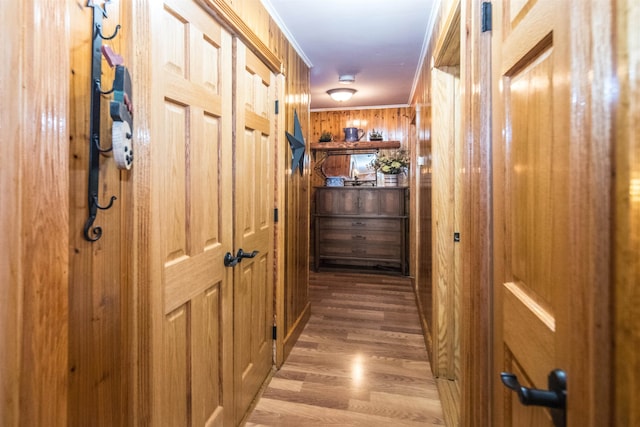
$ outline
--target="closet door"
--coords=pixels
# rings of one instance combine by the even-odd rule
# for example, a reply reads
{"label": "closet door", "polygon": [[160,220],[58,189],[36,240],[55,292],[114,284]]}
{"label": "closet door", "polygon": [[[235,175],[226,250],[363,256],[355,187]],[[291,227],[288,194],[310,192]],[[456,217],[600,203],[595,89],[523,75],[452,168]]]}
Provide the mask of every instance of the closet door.
{"label": "closet door", "polygon": [[[494,324],[494,426],[559,426],[562,412],[551,410],[533,396],[527,403],[538,403],[543,406],[523,405],[517,393],[504,385],[520,391],[513,377],[499,374],[504,371],[515,375],[520,386],[546,390],[550,388],[549,373],[560,368],[566,373],[566,426],[609,426],[610,378],[609,316],[610,262],[609,252],[610,208],[609,195],[612,172],[608,157],[612,151],[610,137],[612,99],[603,89],[614,65],[610,62],[612,34],[606,24],[610,6],[607,2],[539,0],[535,2],[505,0],[493,2],[495,28],[492,37],[493,65],[493,190]],[[602,27],[592,26],[597,21]]]}
{"label": "closet door", "polygon": [[161,272],[151,283],[151,294],[152,351],[151,384],[153,425],[182,426],[227,426],[233,424],[231,344],[232,340],[232,270],[223,266],[224,253],[232,250],[232,155],[232,38],[204,9],[189,0],[166,0],[153,11],[152,33],[157,35],[153,42],[153,100],[154,110],[151,145],[153,241],[159,243],[151,248],[152,270]]}
{"label": "closet door", "polygon": [[236,252],[240,249],[247,253],[255,253],[255,257],[243,259],[234,269],[234,377],[237,418],[241,419],[272,367],[273,342],[272,335],[274,299],[273,285],[274,277],[273,245],[274,231],[274,174],[275,158],[273,113],[275,98],[275,77],[263,63],[239,41],[237,41],[235,86],[236,104],[236,131],[234,185],[234,247]]}

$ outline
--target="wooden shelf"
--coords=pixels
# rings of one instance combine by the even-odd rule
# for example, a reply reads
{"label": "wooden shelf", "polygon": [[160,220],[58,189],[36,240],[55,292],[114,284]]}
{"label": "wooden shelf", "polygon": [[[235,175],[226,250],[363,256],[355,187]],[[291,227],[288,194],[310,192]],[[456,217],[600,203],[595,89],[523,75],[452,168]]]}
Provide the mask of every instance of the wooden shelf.
{"label": "wooden shelf", "polygon": [[315,142],[310,144],[310,149],[316,151],[329,151],[352,150],[366,150],[389,149],[395,149],[400,148],[401,144],[400,141],[358,141],[354,142],[338,141],[336,142],[323,142],[325,143]]}

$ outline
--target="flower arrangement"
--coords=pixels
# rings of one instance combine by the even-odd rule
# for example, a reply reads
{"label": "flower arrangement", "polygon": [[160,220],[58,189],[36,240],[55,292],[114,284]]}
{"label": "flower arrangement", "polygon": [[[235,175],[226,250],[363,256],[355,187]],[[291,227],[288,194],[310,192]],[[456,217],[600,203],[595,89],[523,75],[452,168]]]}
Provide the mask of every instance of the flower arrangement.
{"label": "flower arrangement", "polygon": [[333,138],[331,133],[327,131],[323,131],[320,136],[319,141],[320,142],[328,142],[332,141],[332,137]]}
{"label": "flower arrangement", "polygon": [[370,166],[377,171],[378,170],[384,174],[401,174],[409,165],[409,159],[406,151],[402,150],[379,154],[376,158],[371,161]]}

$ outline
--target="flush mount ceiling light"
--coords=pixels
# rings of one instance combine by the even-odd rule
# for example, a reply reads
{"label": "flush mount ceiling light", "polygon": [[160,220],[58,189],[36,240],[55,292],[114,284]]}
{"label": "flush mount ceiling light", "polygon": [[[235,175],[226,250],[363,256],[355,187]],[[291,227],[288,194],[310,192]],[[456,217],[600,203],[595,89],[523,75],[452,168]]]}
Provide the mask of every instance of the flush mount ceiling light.
{"label": "flush mount ceiling light", "polygon": [[349,100],[356,92],[356,90],[355,89],[345,88],[338,88],[336,89],[332,89],[327,91],[327,92],[331,97],[333,99],[336,101],[341,102]]}
{"label": "flush mount ceiling light", "polygon": [[339,78],[339,83],[344,84],[351,84],[355,82],[355,76],[353,75],[340,75]]}

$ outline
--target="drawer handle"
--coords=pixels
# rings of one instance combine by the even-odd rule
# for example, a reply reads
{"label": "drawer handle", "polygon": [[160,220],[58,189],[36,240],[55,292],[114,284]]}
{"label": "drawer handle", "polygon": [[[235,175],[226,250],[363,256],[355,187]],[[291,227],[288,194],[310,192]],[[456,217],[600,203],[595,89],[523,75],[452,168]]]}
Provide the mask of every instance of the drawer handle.
{"label": "drawer handle", "polygon": [[353,235],[352,238],[354,240],[366,240],[366,236],[358,235]]}
{"label": "drawer handle", "polygon": [[357,254],[365,254],[367,253],[366,250],[360,249],[352,249],[352,253]]}
{"label": "drawer handle", "polygon": [[365,226],[366,224],[367,223],[361,222],[352,222],[352,226]]}

